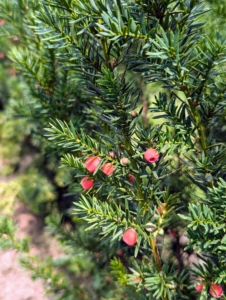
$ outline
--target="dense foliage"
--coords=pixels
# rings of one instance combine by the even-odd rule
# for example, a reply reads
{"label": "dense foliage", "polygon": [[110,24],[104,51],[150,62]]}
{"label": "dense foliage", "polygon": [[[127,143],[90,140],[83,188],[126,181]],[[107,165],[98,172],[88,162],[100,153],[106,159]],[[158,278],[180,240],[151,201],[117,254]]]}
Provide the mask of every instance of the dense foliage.
{"label": "dense foliage", "polygon": [[[225,155],[225,100],[226,96],[225,73],[225,41],[220,33],[210,33],[205,21],[209,13],[207,1],[191,0],[185,1],[163,0],[143,1],[71,0],[10,1],[4,0],[1,4],[2,32],[13,38],[17,45],[11,49],[10,57],[26,86],[24,98],[15,109],[27,117],[30,130],[26,142],[38,152],[43,166],[43,175],[50,181],[57,204],[58,211],[70,220],[69,231],[52,211],[56,205],[54,201],[38,201],[37,209],[41,208],[48,217],[49,228],[71,249],[70,255],[79,249],[86,253],[100,253],[101,260],[96,262],[96,270],[104,269],[117,284],[109,288],[117,289],[117,297],[111,298],[111,292],[98,295],[106,299],[199,299],[224,298],[226,280],[225,273],[226,262],[225,257],[225,192],[226,186]],[[56,279],[53,283],[53,291],[62,293],[60,299],[92,299],[92,293],[72,284],[70,288]],[[214,12],[224,14],[224,6],[216,1]],[[32,263],[29,259],[23,263],[32,270]],[[43,181],[40,177],[40,195],[41,200]],[[7,223],[3,222],[2,230],[8,231]]]}

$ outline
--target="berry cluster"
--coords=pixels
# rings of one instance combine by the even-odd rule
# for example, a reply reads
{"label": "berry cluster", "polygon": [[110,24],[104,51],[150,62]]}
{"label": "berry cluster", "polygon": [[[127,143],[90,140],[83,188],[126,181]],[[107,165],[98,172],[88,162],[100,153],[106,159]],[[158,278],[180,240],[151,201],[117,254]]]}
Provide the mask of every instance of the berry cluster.
{"label": "berry cluster", "polygon": [[[214,298],[221,298],[223,295],[224,294],[223,289],[221,285],[218,285],[214,283],[211,283],[209,290],[210,295]],[[205,283],[202,278],[201,280],[200,277],[196,282],[195,287],[196,291],[201,293],[205,285]]]}
{"label": "berry cluster", "polygon": [[[135,229],[131,228],[129,228],[124,232],[122,240],[129,246],[134,246],[137,242],[137,234]],[[99,166],[101,162],[101,158],[97,156],[91,156],[86,159],[84,164],[86,169],[91,173],[95,172]],[[160,155],[158,153],[156,149],[150,148],[149,149],[145,151],[143,156],[146,161],[150,163],[154,163],[158,161]],[[88,190],[92,188],[94,184],[94,180],[89,178],[89,176],[85,176],[81,181],[81,186],[82,186],[84,190]],[[113,174],[115,169],[113,165],[113,164],[108,162],[103,165],[101,169],[103,173],[109,176]],[[125,166],[129,163],[129,159],[125,157],[120,160],[120,165]],[[158,207],[158,211],[160,215],[162,215],[165,209],[165,202]],[[135,178],[132,174],[128,174],[126,179],[130,182],[134,182]],[[109,154],[109,155],[112,159],[114,157],[114,153],[112,150]],[[150,231],[153,231],[153,228],[149,228],[146,230]]]}
{"label": "berry cluster", "polygon": [[[90,173],[94,173],[100,164],[101,162],[101,158],[97,156],[91,156],[86,159],[85,163],[85,167]],[[153,163],[159,160],[159,155],[156,149],[150,148],[144,154],[144,159],[149,162]],[[93,179],[89,179],[89,176],[85,176],[81,181],[81,186],[82,186],[84,190],[88,190],[92,188],[94,184],[94,180]],[[102,172],[108,176],[112,175],[114,173],[115,169],[112,163],[106,163],[101,168]],[[125,166],[129,164],[129,159],[125,157],[123,157],[120,161],[121,166]],[[128,174],[127,179],[130,182],[134,182],[135,178],[132,174]],[[112,150],[109,154],[109,155],[112,159],[114,157],[114,153]]]}
{"label": "berry cluster", "polygon": [[[99,157],[95,156],[91,156],[87,158],[85,162],[85,167],[90,173],[94,173],[98,167],[101,162],[101,160]],[[94,184],[94,180],[93,179],[89,179],[89,176],[85,176],[81,181],[81,184],[84,190],[88,190],[92,188]],[[102,172],[108,176],[112,175],[114,171],[115,170],[113,165],[111,164],[113,163],[105,163],[102,167]]]}

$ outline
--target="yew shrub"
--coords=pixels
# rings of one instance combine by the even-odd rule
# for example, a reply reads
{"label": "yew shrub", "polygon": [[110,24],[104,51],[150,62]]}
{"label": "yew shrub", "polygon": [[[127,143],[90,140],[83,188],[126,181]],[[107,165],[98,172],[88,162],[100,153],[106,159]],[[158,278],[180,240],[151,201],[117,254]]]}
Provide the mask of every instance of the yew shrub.
{"label": "yew shrub", "polygon": [[[21,14],[27,15],[22,21],[23,28],[21,44],[11,50],[11,58],[29,86],[35,105],[27,104],[37,122],[42,135],[50,142],[43,152],[61,159],[60,166],[64,168],[65,182],[73,197],[67,212],[77,226],[69,229],[76,234],[81,223],[87,241],[83,246],[92,252],[100,252],[107,257],[104,266],[115,283],[117,296],[110,299],[198,299],[225,298],[226,271],[226,217],[225,213],[226,171],[225,123],[226,75],[225,64],[226,44],[224,38],[218,33],[214,39],[203,33],[203,28],[208,22],[208,8],[204,0],[139,0],[135,1],[113,0],[40,0],[35,4],[31,1],[20,0],[19,5]],[[68,243],[71,237],[65,234],[65,239]],[[25,3],[29,8],[25,14]]]}

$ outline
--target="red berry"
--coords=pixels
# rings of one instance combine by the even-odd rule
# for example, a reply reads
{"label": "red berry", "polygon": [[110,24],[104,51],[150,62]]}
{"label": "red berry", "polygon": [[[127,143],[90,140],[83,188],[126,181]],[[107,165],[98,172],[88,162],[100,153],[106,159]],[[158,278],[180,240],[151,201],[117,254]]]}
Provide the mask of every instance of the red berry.
{"label": "red berry", "polygon": [[204,284],[198,284],[200,285],[196,285],[195,288],[197,292],[202,292],[202,290],[204,286]]}
{"label": "red berry", "polygon": [[223,290],[221,286],[222,285],[218,285],[214,283],[212,283],[210,287],[209,293],[210,293],[213,298],[221,298],[223,294]]}
{"label": "red berry", "polygon": [[135,178],[132,174],[128,174],[127,179],[127,181],[132,182],[134,182]]}
{"label": "red berry", "polygon": [[127,245],[131,246],[135,245],[137,241],[137,237],[135,229],[129,228],[131,229],[127,229],[124,233],[123,236],[123,240]]}
{"label": "red berry", "polygon": [[85,176],[81,181],[81,184],[84,190],[88,190],[93,187],[94,183],[94,180],[90,179],[89,180],[89,176]]}
{"label": "red berry", "polygon": [[114,167],[111,163],[108,163],[104,164],[102,168],[102,172],[106,174],[108,176],[112,175],[114,171]]}
{"label": "red berry", "polygon": [[158,161],[160,155],[158,153],[156,149],[151,148],[147,150],[146,151],[144,154],[144,159],[149,162],[152,163],[156,162],[157,161]]}
{"label": "red berry", "polygon": [[201,293],[203,289],[204,285],[203,278],[200,278],[199,276],[195,282],[195,287],[196,291]]}
{"label": "red berry", "polygon": [[160,215],[162,215],[165,211],[166,203],[161,203],[158,207],[157,209]]}
{"label": "red berry", "polygon": [[88,171],[92,173],[95,172],[95,171],[99,165],[101,161],[101,159],[99,157],[91,156],[87,158],[85,162],[85,166]]}
{"label": "red berry", "polygon": [[203,282],[202,284],[196,285],[195,288],[197,292],[202,292],[202,290],[204,286]]}

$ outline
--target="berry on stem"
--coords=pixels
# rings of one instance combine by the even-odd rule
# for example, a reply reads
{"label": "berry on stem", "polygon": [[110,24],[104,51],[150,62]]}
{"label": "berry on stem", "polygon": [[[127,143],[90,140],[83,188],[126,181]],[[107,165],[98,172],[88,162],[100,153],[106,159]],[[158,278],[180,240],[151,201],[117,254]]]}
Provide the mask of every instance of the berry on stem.
{"label": "berry on stem", "polygon": [[102,172],[108,176],[112,175],[114,171],[114,167],[111,163],[107,163],[105,164],[104,164],[102,168]]}
{"label": "berry on stem", "polygon": [[122,159],[121,157],[120,164],[123,166],[125,166],[129,164],[129,162],[130,162],[128,158],[124,157]]}
{"label": "berry on stem", "polygon": [[135,177],[131,174],[128,174],[127,179],[127,181],[132,183],[133,182],[135,181]]}
{"label": "berry on stem", "polygon": [[89,176],[85,176],[81,181],[81,184],[84,190],[88,190],[92,188],[94,184],[94,180],[93,179],[89,179]]}
{"label": "berry on stem", "polygon": [[204,279],[199,277],[195,282],[195,287],[196,291],[201,293],[203,289],[204,285]]}
{"label": "berry on stem", "polygon": [[134,110],[133,109],[130,113],[133,118],[137,117],[138,115],[138,113]]}
{"label": "berry on stem", "polygon": [[127,245],[132,246],[136,244],[137,243],[137,239],[136,230],[132,228],[129,229],[128,229],[124,232],[123,236],[123,240]]}
{"label": "berry on stem", "polygon": [[113,158],[115,157],[115,152],[114,151],[110,151],[109,154],[110,157]]}
{"label": "berry on stem", "polygon": [[195,287],[196,291],[201,293],[204,286],[203,282],[202,284],[196,285]]}
{"label": "berry on stem", "polygon": [[221,298],[223,295],[223,289],[221,285],[218,285],[214,283],[212,283],[210,287],[209,292],[213,298]]}
{"label": "berry on stem", "polygon": [[99,157],[91,156],[87,158],[85,162],[85,167],[88,171],[92,173],[95,172],[95,171],[99,165],[101,161],[101,159]]}
{"label": "berry on stem", "polygon": [[154,162],[158,161],[160,155],[158,153],[156,149],[150,148],[144,152],[144,159],[149,162],[152,163],[156,163]]}

